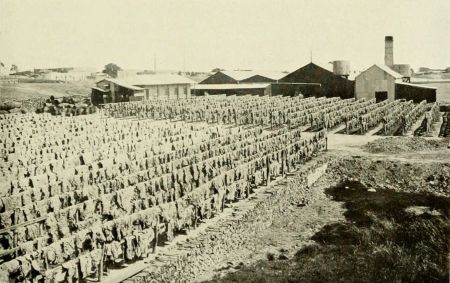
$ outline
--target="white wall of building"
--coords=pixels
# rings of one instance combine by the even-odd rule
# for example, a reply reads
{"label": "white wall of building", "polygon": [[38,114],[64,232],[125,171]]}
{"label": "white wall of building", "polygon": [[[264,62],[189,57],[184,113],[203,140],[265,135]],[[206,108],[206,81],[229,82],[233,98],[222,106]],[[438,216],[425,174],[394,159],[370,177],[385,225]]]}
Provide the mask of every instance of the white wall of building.
{"label": "white wall of building", "polygon": [[55,72],[51,72],[43,75],[43,79],[51,80],[66,81],[75,81],[86,80],[90,74],[87,72],[71,72],[63,73]]}
{"label": "white wall of building", "polygon": [[386,91],[388,94],[388,99],[392,101],[395,99],[395,78],[388,74],[384,71],[376,66],[372,66],[372,67],[363,72],[355,78],[355,97],[358,99],[364,98],[367,99],[371,99],[375,98],[375,92],[380,91]]}
{"label": "white wall of building", "polygon": [[142,86],[138,86],[145,89],[145,99],[159,98],[162,99],[177,99],[186,98],[190,97],[190,84],[172,84],[170,85],[162,85]]}

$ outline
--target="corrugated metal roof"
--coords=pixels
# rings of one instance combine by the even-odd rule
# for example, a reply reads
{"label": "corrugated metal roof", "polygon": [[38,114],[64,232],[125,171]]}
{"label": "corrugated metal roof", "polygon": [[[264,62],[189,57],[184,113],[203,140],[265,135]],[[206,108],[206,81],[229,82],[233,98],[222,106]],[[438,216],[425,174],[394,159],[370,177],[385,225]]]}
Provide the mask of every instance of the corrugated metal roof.
{"label": "corrugated metal roof", "polygon": [[97,87],[93,87],[91,88],[102,92],[107,92],[107,91],[101,88]]}
{"label": "corrugated metal roof", "polygon": [[406,85],[414,87],[424,88],[429,89],[436,89],[434,90],[438,89],[435,87],[425,86],[420,84],[416,84],[403,82],[396,82],[396,84]]}
{"label": "corrugated metal roof", "polygon": [[282,78],[288,74],[278,71],[222,71],[220,72],[238,81],[244,80],[257,75],[265,77],[270,79],[277,80],[281,79]]}
{"label": "corrugated metal roof", "polygon": [[222,71],[220,72],[238,81],[240,81],[246,79],[255,75],[257,75],[257,73],[253,71]]}
{"label": "corrugated metal roof", "polygon": [[155,74],[153,75],[138,75],[122,79],[125,83],[133,85],[159,85],[180,84],[194,84],[195,82],[194,81],[187,78],[179,75],[169,74]]}
{"label": "corrugated metal roof", "polygon": [[138,90],[142,90],[142,88],[136,86],[162,85],[179,84],[194,84],[195,82],[185,77],[177,75],[169,74],[156,74],[154,75],[138,75],[125,78],[118,79],[114,79],[110,78],[100,80],[99,82],[104,80],[106,81],[110,81],[121,86],[131,89]]}
{"label": "corrugated metal roof", "polygon": [[221,90],[240,89],[260,89],[268,87],[271,84],[267,83],[251,83],[247,84],[199,84],[193,87],[194,90]]}
{"label": "corrugated metal roof", "polygon": [[381,65],[375,64],[375,66],[376,66],[384,71],[390,75],[397,79],[400,78],[404,77],[403,76],[397,72],[393,70],[389,67],[385,65]]}
{"label": "corrugated metal roof", "polygon": [[259,71],[258,70],[257,75],[261,75],[260,76],[275,80],[279,80],[289,74],[287,73],[276,71]]}
{"label": "corrugated metal roof", "polygon": [[375,64],[373,65],[367,69],[358,74],[355,78],[359,76],[364,73],[370,69],[374,67],[376,67],[380,69],[396,79],[399,79],[403,77],[402,75],[394,71],[386,65]]}
{"label": "corrugated metal roof", "polygon": [[143,90],[142,88],[135,86],[132,85],[127,83],[123,80],[119,79],[107,78],[103,78],[105,79],[102,79],[95,83],[97,83],[97,84],[103,81],[113,82],[113,83],[123,87],[126,88],[134,90]]}

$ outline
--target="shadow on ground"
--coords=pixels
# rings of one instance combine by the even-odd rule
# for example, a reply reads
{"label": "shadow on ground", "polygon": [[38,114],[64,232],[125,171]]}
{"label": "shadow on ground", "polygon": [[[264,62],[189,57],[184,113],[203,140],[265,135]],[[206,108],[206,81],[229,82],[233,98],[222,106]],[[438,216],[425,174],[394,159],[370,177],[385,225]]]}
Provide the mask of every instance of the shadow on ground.
{"label": "shadow on ground", "polygon": [[251,266],[238,266],[239,270],[220,278],[216,277],[209,282],[449,282],[448,260],[450,232],[449,218],[450,214],[450,198],[441,197],[423,193],[404,193],[387,190],[370,192],[358,182],[349,182],[326,190],[327,194],[336,201],[342,202],[346,210],[345,215],[346,221],[325,226],[313,236],[314,244],[305,247],[297,252],[293,258],[281,257],[277,258],[268,254],[268,259]]}

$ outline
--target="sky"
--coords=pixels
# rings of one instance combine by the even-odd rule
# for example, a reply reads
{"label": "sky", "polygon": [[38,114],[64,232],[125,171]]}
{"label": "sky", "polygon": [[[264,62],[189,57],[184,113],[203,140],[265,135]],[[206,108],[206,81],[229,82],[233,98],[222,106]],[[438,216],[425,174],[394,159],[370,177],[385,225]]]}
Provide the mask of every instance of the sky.
{"label": "sky", "polygon": [[301,0],[284,1],[280,0],[178,0],[6,0],[0,0],[0,62],[18,65],[21,70],[32,67],[90,66],[100,68],[111,61],[126,69],[153,69],[155,57],[157,69],[197,71],[209,71],[217,67],[230,70],[241,69],[292,71],[310,62],[311,54],[313,62],[330,69],[332,60],[349,60],[353,70],[360,70],[384,61],[384,35],[394,36],[394,62],[410,64],[415,69],[421,66],[441,68],[450,66],[450,0],[378,0],[374,1],[362,0],[343,1]]}

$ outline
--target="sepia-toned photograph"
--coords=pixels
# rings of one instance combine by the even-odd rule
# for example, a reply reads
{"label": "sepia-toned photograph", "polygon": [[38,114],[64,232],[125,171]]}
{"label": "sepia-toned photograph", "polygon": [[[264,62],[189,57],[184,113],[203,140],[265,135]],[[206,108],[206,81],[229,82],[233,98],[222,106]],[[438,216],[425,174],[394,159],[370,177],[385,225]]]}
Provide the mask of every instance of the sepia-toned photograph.
{"label": "sepia-toned photograph", "polygon": [[449,283],[450,262],[450,0],[353,0],[0,0],[0,283],[198,283],[335,283]]}

